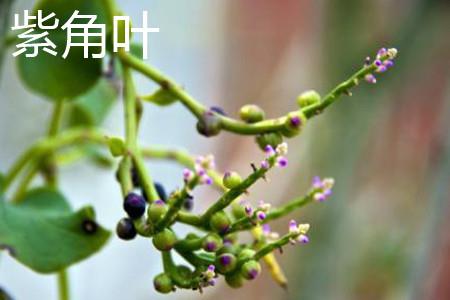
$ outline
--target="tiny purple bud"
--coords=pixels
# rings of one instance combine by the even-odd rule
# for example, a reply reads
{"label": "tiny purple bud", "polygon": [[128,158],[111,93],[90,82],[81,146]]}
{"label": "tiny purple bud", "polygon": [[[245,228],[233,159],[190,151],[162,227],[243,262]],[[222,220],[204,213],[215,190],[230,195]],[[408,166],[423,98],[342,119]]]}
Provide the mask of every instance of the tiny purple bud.
{"label": "tiny purple bud", "polygon": [[213,278],[209,280],[208,283],[210,286],[214,286],[216,284],[216,280]]}
{"label": "tiny purple bud", "polygon": [[314,176],[312,180],[312,184],[313,188],[322,188],[323,186],[323,184],[321,178],[318,176]]}
{"label": "tiny purple bud", "polygon": [[383,65],[387,68],[389,68],[393,66],[394,64],[395,63],[391,60],[385,60],[383,63]]}
{"label": "tiny purple bud", "polygon": [[253,208],[249,205],[245,205],[244,209],[246,214],[249,216],[251,216],[253,213]]}
{"label": "tiny purple bud", "polygon": [[376,70],[376,72],[381,73],[385,72],[387,69],[388,68],[384,65],[379,66]]}
{"label": "tiny purple bud", "polygon": [[300,236],[299,234],[298,240],[299,242],[304,244],[309,243],[309,239],[307,235],[301,234]]}
{"label": "tiny purple bud", "polygon": [[297,232],[298,230],[298,226],[296,221],[294,220],[290,220],[289,223],[289,231],[290,233]]}
{"label": "tiny purple bud", "polygon": [[261,160],[261,168],[264,169],[269,169],[270,166],[268,161],[267,160],[263,160],[262,162]]}
{"label": "tiny purple bud", "polygon": [[387,52],[386,48],[382,47],[384,48],[379,49],[377,53],[377,58],[380,58],[386,54]]}
{"label": "tiny purple bud", "polygon": [[330,189],[325,189],[323,193],[325,197],[328,197],[332,195],[332,190]]}
{"label": "tiny purple bud", "polygon": [[257,218],[262,221],[263,220],[266,218],[266,214],[262,211],[258,211],[257,214]]}
{"label": "tiny purple bud", "polygon": [[296,116],[294,116],[290,118],[290,122],[292,126],[297,127],[299,127],[301,125],[301,121],[300,117]]}
{"label": "tiny purple bud", "polygon": [[266,155],[269,157],[270,157],[276,154],[276,153],[274,149],[271,145],[266,145],[265,150]]}
{"label": "tiny purple bud", "polygon": [[263,234],[267,236],[268,235],[270,234],[271,230],[271,228],[269,224],[263,224],[262,227]]}
{"label": "tiny purple bud", "polygon": [[326,200],[326,196],[322,193],[315,193],[314,195],[314,199],[319,202],[322,202]]}
{"label": "tiny purple bud", "polygon": [[215,272],[215,266],[213,265],[209,265],[207,269],[209,272]]}
{"label": "tiny purple bud", "polygon": [[185,181],[190,181],[193,177],[194,175],[192,171],[188,169],[184,169],[183,172],[183,177]]}
{"label": "tiny purple bud", "polygon": [[277,165],[282,168],[287,166],[288,162],[286,158],[281,156],[279,157],[277,157]]}
{"label": "tiny purple bud", "polygon": [[380,59],[376,59],[374,62],[375,65],[379,67],[380,66],[382,65],[382,61]]}
{"label": "tiny purple bud", "polygon": [[374,75],[372,74],[366,74],[364,78],[368,83],[374,84],[376,83],[376,79]]}

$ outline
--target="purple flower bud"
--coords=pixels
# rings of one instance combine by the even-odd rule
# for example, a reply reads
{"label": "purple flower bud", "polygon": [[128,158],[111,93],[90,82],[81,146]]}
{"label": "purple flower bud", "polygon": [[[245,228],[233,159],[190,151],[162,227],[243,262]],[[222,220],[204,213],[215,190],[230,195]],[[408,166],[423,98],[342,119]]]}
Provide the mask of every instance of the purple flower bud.
{"label": "purple flower bud", "polygon": [[299,242],[304,244],[309,243],[309,239],[307,235],[301,234],[300,236],[299,234],[298,240]]}
{"label": "purple flower bud", "polygon": [[289,223],[289,231],[290,233],[294,233],[298,231],[298,226],[296,221],[294,220],[290,220]]}
{"label": "purple flower bud", "polygon": [[211,265],[208,266],[207,271],[211,272],[215,272],[215,266],[211,264]]}
{"label": "purple flower bud", "polygon": [[325,197],[324,193],[315,193],[314,195],[314,199],[319,202],[322,202],[326,200],[326,195]]}
{"label": "purple flower bud", "polygon": [[263,220],[266,218],[266,213],[265,213],[262,211],[258,211],[257,214],[257,218],[262,221]]}
{"label": "purple flower bud", "polygon": [[372,74],[366,74],[364,78],[366,81],[367,82],[373,84],[377,83],[376,82],[376,79],[374,75]]}
{"label": "purple flower bud", "polygon": [[188,169],[184,169],[183,172],[183,177],[185,181],[189,181],[192,180],[192,179],[194,175],[192,171]]}
{"label": "purple flower bud", "polygon": [[277,157],[277,165],[282,168],[287,166],[288,162],[286,158],[281,156],[279,157]]}
{"label": "purple flower bud", "polygon": [[325,191],[324,189],[323,195],[326,197],[328,197],[332,195],[332,190],[330,189],[326,189]]}
{"label": "purple flower bud", "polygon": [[388,68],[384,65],[379,66],[376,70],[376,72],[381,73],[385,72],[387,69]]}
{"label": "purple flower bud", "polygon": [[270,166],[268,161],[267,160],[263,160],[262,162],[261,160],[261,168],[264,169],[269,169]]}
{"label": "purple flower bud", "polygon": [[323,186],[323,184],[321,178],[318,176],[314,176],[312,180],[312,184],[313,188],[317,188],[316,189],[324,187]]}
{"label": "purple flower bud", "polygon": [[391,60],[385,60],[383,63],[386,68],[389,68],[393,66],[394,64],[395,63]]}
{"label": "purple flower bud", "polygon": [[263,234],[267,236],[268,235],[270,234],[271,230],[271,228],[269,224],[263,224],[262,226],[262,230]]}
{"label": "purple flower bud", "polygon": [[249,205],[245,205],[244,209],[246,214],[249,216],[251,216],[253,213],[253,208]]}
{"label": "purple flower bud", "polygon": [[270,157],[276,154],[275,150],[274,149],[271,145],[266,145],[265,148],[265,152],[268,157]]}
{"label": "purple flower bud", "polygon": [[379,49],[377,53],[377,58],[381,58],[383,56],[387,53],[387,49],[383,47],[384,48]]}
{"label": "purple flower bud", "polygon": [[376,59],[374,62],[375,65],[379,67],[380,66],[382,65],[382,61],[380,59]]}

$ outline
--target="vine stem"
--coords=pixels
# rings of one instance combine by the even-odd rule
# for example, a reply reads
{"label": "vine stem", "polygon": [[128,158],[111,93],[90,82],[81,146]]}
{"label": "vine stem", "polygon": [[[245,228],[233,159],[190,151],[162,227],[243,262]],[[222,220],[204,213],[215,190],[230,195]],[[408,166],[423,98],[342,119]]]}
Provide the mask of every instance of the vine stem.
{"label": "vine stem", "polygon": [[[152,202],[158,199],[159,197],[150,175],[146,168],[137,144],[137,129],[136,106],[137,100],[135,88],[132,76],[129,67],[125,64],[123,64],[124,88],[125,114],[125,125],[126,131],[125,142],[128,149],[128,155],[131,156],[139,176],[142,187],[148,197],[148,201]],[[131,175],[131,169],[129,171]],[[118,53],[124,52],[122,51]]]}
{"label": "vine stem", "polygon": [[[140,59],[126,52],[120,52],[119,54],[123,63],[139,72],[161,86],[161,88],[170,91],[197,119],[201,119],[203,114],[207,111],[207,108],[189,94],[178,84],[173,80],[155,68],[146,64]],[[374,71],[378,67],[373,63],[369,65],[364,66],[345,81],[341,83],[325,96],[321,102],[300,109],[301,112],[309,119],[323,112],[323,110],[337,100],[341,95],[346,94],[350,95],[350,89],[355,86],[368,74]],[[254,135],[264,133],[281,131],[288,117],[284,116],[278,118],[265,120],[250,124],[225,116],[218,115],[221,121],[221,128],[235,133],[246,135]],[[385,61],[389,57],[385,55],[379,59]]]}

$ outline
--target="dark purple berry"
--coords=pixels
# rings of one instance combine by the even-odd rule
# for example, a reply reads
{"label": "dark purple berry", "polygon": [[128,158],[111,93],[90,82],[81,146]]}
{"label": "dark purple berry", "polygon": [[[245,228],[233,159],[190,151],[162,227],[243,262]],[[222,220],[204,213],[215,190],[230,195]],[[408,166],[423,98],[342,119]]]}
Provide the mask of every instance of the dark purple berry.
{"label": "dark purple berry", "polygon": [[135,237],[137,233],[133,223],[131,219],[127,218],[122,218],[118,223],[116,227],[116,232],[119,238],[120,238],[124,240],[130,240],[134,238]]}
{"label": "dark purple berry", "polygon": [[194,202],[193,197],[187,197],[184,202],[183,204],[183,208],[187,211],[192,211],[192,210],[194,206]]}
{"label": "dark purple berry", "polygon": [[135,219],[139,218],[144,214],[145,210],[146,203],[145,198],[135,193],[129,193],[126,197],[124,203],[124,210],[126,211],[130,218]]}
{"label": "dark purple berry", "polygon": [[217,135],[220,132],[221,128],[221,121],[219,116],[214,112],[210,110],[207,111],[203,113],[203,114],[197,123],[197,131],[202,135],[209,137]]}
{"label": "dark purple berry", "polygon": [[137,188],[138,187],[140,187],[140,183],[139,174],[136,168],[137,167],[132,167],[131,170],[131,178],[133,186]]}
{"label": "dark purple berry", "polygon": [[167,194],[163,185],[158,182],[154,182],[154,186],[159,196],[159,198],[165,202],[167,201]]}

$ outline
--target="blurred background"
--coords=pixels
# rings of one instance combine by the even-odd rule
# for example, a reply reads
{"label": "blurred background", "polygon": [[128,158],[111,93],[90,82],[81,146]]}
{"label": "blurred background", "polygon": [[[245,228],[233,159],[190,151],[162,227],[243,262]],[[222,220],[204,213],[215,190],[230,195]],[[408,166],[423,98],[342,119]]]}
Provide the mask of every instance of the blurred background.
{"label": "blurred background", "polygon": [[[149,62],[174,78],[206,105],[219,105],[234,117],[242,104],[255,103],[264,108],[271,118],[295,109],[295,96],[307,89],[315,89],[324,94],[359,68],[368,54],[373,57],[380,46],[399,48],[395,67],[380,77],[375,85],[362,84],[353,90],[353,97],[345,97],[322,115],[310,122],[300,137],[290,140],[290,168],[270,174],[270,184],[260,183],[252,190],[249,199],[282,203],[306,191],[314,174],[336,178],[335,193],[329,202],[309,205],[290,217],[312,224],[311,243],[306,247],[288,247],[278,258],[289,279],[289,288],[285,290],[272,281],[268,272],[239,290],[231,290],[222,281],[217,288],[207,289],[202,299],[334,299],[450,299],[450,139],[450,2],[443,0],[332,0],[236,1],[214,0],[177,1],[173,0],[121,1],[120,6],[139,25],[144,9],[149,11],[151,25],[160,27],[161,32],[150,36]],[[70,269],[72,299],[191,299],[198,296],[195,292],[182,291],[166,296],[153,292],[152,279],[162,268],[159,256],[147,239],[137,239],[127,244],[114,237],[102,251]],[[215,153],[219,170],[235,170],[244,174],[249,172],[249,162],[260,158],[261,153],[251,139],[226,133],[207,140],[196,133],[194,119],[180,104],[164,109],[146,104],[140,137],[143,144],[171,146],[199,154]],[[11,52],[6,52],[0,82],[0,171],[6,171],[20,152],[45,133],[52,104],[24,90],[18,78]],[[101,224],[112,229],[122,215],[120,191],[111,170],[100,169],[87,163],[81,163],[62,169],[62,189],[75,208],[92,202]],[[16,299],[57,299],[56,277],[32,272],[3,254],[0,261],[0,284]],[[181,167],[167,162],[150,162],[149,167],[154,177],[170,190],[181,184]],[[107,133],[123,134],[121,105],[116,104],[103,125]],[[203,187],[196,195],[196,209],[200,211],[216,199],[217,194]],[[16,0],[11,11],[18,12],[32,8],[32,1]],[[137,75],[139,92],[150,92],[155,86]],[[286,230],[289,217],[275,223],[274,228],[281,232]]]}

